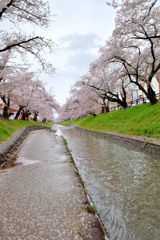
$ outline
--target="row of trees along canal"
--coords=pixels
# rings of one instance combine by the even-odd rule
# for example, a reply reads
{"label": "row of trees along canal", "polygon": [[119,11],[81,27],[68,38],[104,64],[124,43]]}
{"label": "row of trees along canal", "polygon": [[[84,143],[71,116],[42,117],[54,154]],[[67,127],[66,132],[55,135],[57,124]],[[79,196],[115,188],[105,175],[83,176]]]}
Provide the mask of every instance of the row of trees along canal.
{"label": "row of trees along canal", "polygon": [[47,53],[52,53],[54,49],[54,44],[52,41],[36,35],[34,32],[27,34],[22,30],[29,25],[34,25],[34,27],[47,28],[49,25],[50,14],[48,2],[44,0],[0,0],[0,19],[1,23],[0,42],[0,95],[3,111],[3,116],[8,119],[10,114],[9,111],[10,107],[17,109],[17,113],[15,117],[17,119],[21,113],[24,120],[32,113],[36,121],[38,114],[42,117],[51,119],[53,116],[53,110],[55,110],[59,107],[56,101],[52,90],[47,91],[44,87],[44,83],[38,79],[37,74],[29,69],[30,65],[26,64],[27,57],[34,57],[40,63],[43,70],[51,75],[54,71],[54,67],[43,58],[44,51]]}
{"label": "row of trees along canal", "polygon": [[136,87],[152,105],[157,103],[157,99],[156,94],[152,86],[153,78],[157,77],[157,81],[160,68],[160,8],[158,0],[148,0],[144,1],[130,0],[123,0],[118,5],[117,1],[113,1],[109,4],[118,9],[115,20],[115,28],[110,38],[106,41],[104,46],[100,48],[100,57],[90,64],[90,68],[87,73],[80,78],[74,85],[71,90],[68,100],[61,110],[61,119],[66,119],[77,118],[91,113],[95,114],[97,112],[105,112],[109,110],[108,104],[115,103],[124,108],[128,106],[127,100],[129,92],[133,91]]}

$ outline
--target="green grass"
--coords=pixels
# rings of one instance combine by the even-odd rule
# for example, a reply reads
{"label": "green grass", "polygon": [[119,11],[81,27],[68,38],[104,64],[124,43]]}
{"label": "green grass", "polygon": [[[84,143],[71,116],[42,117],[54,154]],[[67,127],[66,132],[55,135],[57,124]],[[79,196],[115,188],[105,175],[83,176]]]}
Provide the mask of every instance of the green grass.
{"label": "green grass", "polygon": [[28,126],[35,125],[44,126],[48,126],[54,123],[49,122],[41,123],[32,121],[16,120],[7,120],[3,118],[0,118],[0,143],[1,143],[9,138],[14,132],[23,127]]}
{"label": "green grass", "polygon": [[121,109],[107,113],[103,114],[98,114],[96,117],[92,116],[88,116],[84,118],[75,119],[75,120],[61,122],[61,124],[72,124],[80,126],[80,127],[96,131],[103,132],[115,132],[122,133],[130,135],[138,135],[157,138],[160,138],[160,101],[158,101],[158,103],[154,105],[150,105],[149,103],[129,107],[125,109]]}

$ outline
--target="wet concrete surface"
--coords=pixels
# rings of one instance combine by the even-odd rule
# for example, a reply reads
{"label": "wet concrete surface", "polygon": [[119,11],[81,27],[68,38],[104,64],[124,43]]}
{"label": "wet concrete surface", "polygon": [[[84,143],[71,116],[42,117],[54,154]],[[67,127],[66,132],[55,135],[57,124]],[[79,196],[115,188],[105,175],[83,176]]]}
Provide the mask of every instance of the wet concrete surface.
{"label": "wet concrete surface", "polygon": [[0,183],[1,187],[0,202],[0,240],[49,240],[53,239],[60,240],[87,240],[91,239],[96,240],[103,240],[104,236],[99,222],[95,215],[87,211],[88,207],[87,199],[79,177],[75,172],[75,168],[68,150],[61,137],[56,135],[52,132],[44,130],[38,130],[30,133],[23,143],[18,154],[17,160],[14,167],[0,171]]}

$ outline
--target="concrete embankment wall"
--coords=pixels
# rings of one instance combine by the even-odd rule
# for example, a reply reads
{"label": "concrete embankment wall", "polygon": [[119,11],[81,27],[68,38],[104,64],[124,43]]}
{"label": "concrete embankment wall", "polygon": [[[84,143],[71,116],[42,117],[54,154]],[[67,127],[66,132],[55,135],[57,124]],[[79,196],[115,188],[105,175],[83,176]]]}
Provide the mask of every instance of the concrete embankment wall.
{"label": "concrete embankment wall", "polygon": [[25,138],[29,133],[31,131],[41,129],[46,129],[50,130],[50,127],[42,126],[29,126],[22,128],[17,131],[7,140],[1,144],[0,145],[0,168],[2,168],[9,164],[13,161],[14,161],[15,155],[16,152],[18,148]]}
{"label": "concrete embankment wall", "polygon": [[109,139],[107,140],[114,142],[112,143],[117,143],[122,146],[126,147],[129,149],[139,151],[150,154],[158,156],[160,156],[160,140],[152,138],[140,136],[133,136],[122,134],[111,132],[98,132],[81,128],[81,127],[76,126],[79,130],[88,132],[90,134],[104,138]]}

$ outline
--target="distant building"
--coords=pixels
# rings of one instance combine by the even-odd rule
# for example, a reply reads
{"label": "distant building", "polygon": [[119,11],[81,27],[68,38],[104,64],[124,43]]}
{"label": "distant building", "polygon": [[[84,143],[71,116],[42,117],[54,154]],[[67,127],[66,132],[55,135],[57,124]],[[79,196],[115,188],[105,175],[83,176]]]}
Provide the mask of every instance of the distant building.
{"label": "distant building", "polygon": [[[18,110],[11,106],[9,109],[9,113],[12,113],[12,116],[11,114],[10,119],[14,119]],[[0,117],[4,116],[3,115],[3,108],[4,106],[2,102],[0,102]]]}

